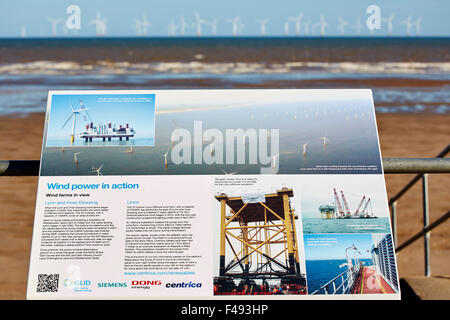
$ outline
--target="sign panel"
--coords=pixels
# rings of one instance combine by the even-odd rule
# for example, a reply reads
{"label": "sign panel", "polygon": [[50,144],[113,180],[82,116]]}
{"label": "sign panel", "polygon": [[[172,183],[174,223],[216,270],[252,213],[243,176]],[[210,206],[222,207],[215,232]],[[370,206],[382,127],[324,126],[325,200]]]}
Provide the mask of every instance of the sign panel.
{"label": "sign panel", "polygon": [[371,90],[179,90],[139,91],[49,91],[41,161],[27,294],[29,299],[95,299],[104,298],[191,299],[256,298],[285,299],[363,298],[400,299],[399,285]]}

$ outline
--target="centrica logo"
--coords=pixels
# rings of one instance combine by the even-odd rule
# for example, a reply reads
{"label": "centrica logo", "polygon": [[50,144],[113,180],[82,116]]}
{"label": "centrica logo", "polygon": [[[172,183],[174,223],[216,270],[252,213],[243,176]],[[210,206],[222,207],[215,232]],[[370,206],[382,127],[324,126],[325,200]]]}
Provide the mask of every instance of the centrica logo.
{"label": "centrica logo", "polygon": [[127,287],[127,284],[125,283],[98,283],[98,287],[101,288],[110,288],[112,287],[123,288]]}
{"label": "centrica logo", "polygon": [[202,287],[202,283],[195,283],[190,281],[190,282],[172,283],[168,283],[166,284],[166,288],[200,288]]}

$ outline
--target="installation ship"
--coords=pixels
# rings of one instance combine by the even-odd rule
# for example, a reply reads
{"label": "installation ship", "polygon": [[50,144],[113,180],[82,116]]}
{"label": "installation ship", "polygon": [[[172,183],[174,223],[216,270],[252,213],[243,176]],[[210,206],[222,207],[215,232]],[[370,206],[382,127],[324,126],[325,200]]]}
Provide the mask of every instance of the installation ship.
{"label": "installation ship", "polygon": [[104,141],[108,140],[109,142],[113,138],[119,138],[120,142],[123,139],[128,140],[135,135],[136,131],[130,127],[128,123],[127,123],[124,128],[121,124],[118,128],[112,126],[111,122],[103,124],[99,123],[98,126],[94,126],[92,121],[91,123],[86,125],[86,130],[80,134],[80,138],[85,140],[85,142],[92,142],[93,139],[101,139]]}
{"label": "installation ship", "polygon": [[[342,190],[341,191],[343,206],[342,206],[337,193],[336,189],[333,189],[334,195],[335,205],[323,205],[319,206],[319,211],[322,219],[372,219],[378,217],[374,216],[371,204],[371,200],[369,197],[368,200],[364,194],[355,212],[351,213],[346,199],[344,194]],[[345,207],[345,212],[343,208],[343,207]]]}

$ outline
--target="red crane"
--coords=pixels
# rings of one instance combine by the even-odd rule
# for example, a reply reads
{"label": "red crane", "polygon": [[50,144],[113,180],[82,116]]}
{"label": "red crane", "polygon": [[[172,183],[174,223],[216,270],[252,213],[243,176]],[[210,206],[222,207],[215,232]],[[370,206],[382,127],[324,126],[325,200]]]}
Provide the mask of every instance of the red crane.
{"label": "red crane", "polygon": [[[359,210],[364,202],[365,198],[365,195],[364,195],[358,206],[356,211],[355,212],[356,217],[359,213]],[[361,211],[364,212],[364,211],[365,210]]]}
{"label": "red crane", "polygon": [[348,204],[344,195],[343,191],[341,189],[341,194],[343,201],[345,209],[346,209],[347,215],[351,215],[351,213],[349,209]]}
{"label": "red crane", "polygon": [[335,201],[339,211],[339,215],[342,216],[344,216],[344,212],[342,208],[341,204],[339,200],[337,192],[335,188],[333,188],[334,192]]}

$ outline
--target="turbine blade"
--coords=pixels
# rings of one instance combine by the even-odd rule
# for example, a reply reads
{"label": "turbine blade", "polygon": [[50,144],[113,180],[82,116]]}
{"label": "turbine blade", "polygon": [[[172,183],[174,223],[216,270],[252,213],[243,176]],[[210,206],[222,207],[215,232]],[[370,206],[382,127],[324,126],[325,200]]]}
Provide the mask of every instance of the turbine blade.
{"label": "turbine blade", "polygon": [[64,128],[64,127],[70,120],[74,115],[74,114],[73,112],[62,126],[61,129]]}

